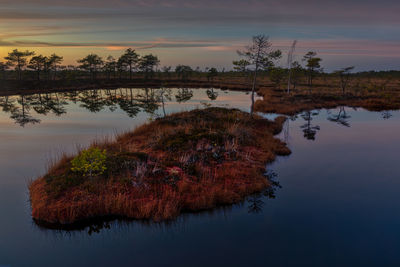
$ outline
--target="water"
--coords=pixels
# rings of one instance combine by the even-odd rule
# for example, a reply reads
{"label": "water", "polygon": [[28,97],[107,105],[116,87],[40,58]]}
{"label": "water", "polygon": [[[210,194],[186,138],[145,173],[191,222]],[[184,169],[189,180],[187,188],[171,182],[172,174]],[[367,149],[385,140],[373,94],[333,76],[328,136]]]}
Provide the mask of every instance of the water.
{"label": "water", "polygon": [[[198,214],[186,214],[169,224],[146,224],[142,222],[113,221],[88,227],[79,231],[62,231],[39,228],[31,219],[27,183],[44,172],[49,159],[61,151],[75,151],[77,144],[88,145],[94,138],[129,130],[150,119],[163,115],[161,95],[166,96],[159,90],[133,90],[124,89],[115,91],[93,91],[77,94],[55,94],[44,96],[47,100],[38,101],[39,96],[0,98],[1,110],[6,106],[10,112],[0,112],[0,266],[210,266],[321,265],[325,266],[384,265],[400,265],[400,231],[400,200],[398,196],[400,189],[400,172],[398,156],[400,149],[400,112],[377,113],[345,108],[303,114],[288,121],[279,137],[287,141],[293,152],[292,156],[281,158],[267,168],[276,175],[274,190],[269,196],[253,196],[240,205]],[[166,113],[213,105],[235,107],[248,111],[250,103],[249,96],[242,92],[227,92],[216,90],[212,93],[202,89],[192,90],[193,95],[189,100],[190,93],[175,89],[170,92],[171,100],[164,99]],[[177,103],[175,95],[184,102]]]}

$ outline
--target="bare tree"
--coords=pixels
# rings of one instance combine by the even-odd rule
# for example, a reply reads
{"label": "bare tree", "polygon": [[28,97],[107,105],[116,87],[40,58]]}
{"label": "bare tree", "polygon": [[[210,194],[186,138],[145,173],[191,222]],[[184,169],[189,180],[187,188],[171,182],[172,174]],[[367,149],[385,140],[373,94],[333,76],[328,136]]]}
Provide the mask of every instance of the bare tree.
{"label": "bare tree", "polygon": [[299,62],[295,61],[292,64],[290,81],[293,86],[293,90],[295,90],[297,85],[301,80],[302,76],[304,76],[304,70],[300,64]]}
{"label": "bare tree", "polygon": [[351,72],[354,68],[354,66],[349,67],[343,68],[335,72],[335,73],[339,75],[340,78],[342,93],[344,97],[345,93],[345,92],[350,79],[350,74]]}
{"label": "bare tree", "polygon": [[267,67],[271,65],[271,60],[279,58],[281,55],[281,50],[276,50],[274,51],[270,49],[272,45],[270,41],[268,36],[262,35],[258,35],[253,37],[252,44],[248,46],[242,51],[237,51],[238,55],[244,57],[249,62],[251,66],[254,66],[254,71],[252,87],[251,102],[252,100],[250,113],[253,117],[255,99],[254,100],[257,83],[257,76],[259,69]]}
{"label": "bare tree", "polygon": [[290,91],[290,88],[292,72],[293,61],[293,57],[295,49],[297,43],[297,39],[296,41],[295,39],[288,53],[287,66],[288,64],[288,85],[287,92],[289,95]]}

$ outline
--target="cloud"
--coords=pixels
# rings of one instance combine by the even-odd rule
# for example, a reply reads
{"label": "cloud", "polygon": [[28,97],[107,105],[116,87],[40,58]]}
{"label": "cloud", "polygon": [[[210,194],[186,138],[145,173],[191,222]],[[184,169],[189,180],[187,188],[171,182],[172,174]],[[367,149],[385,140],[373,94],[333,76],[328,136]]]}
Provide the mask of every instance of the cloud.
{"label": "cloud", "polygon": [[[59,49],[81,47],[80,51],[89,51],[93,48],[100,48],[109,51],[119,51],[131,47],[138,49],[152,49],[167,54],[166,49],[176,49],[171,55],[179,56],[191,48],[198,48],[195,56],[214,57],[208,60],[217,60],[216,54],[226,55],[228,62],[234,55],[236,50],[247,43],[251,36],[260,33],[270,33],[275,46],[286,50],[294,38],[299,40],[297,51],[301,53],[308,50],[315,50],[322,55],[353,55],[369,57],[398,57],[400,44],[400,6],[397,0],[339,0],[333,1],[311,0],[135,0],[0,0],[0,47],[53,47]],[[164,36],[165,38],[154,38],[154,36]]]}
{"label": "cloud", "polygon": [[365,0],[344,0],[328,1],[306,0],[301,1],[295,0],[207,0],[200,1],[190,0],[117,0],[112,1],[106,0],[90,0],[84,1],[72,0],[68,1],[60,0],[13,0],[2,0],[0,4],[0,16],[2,21],[9,20],[51,20],[96,19],[105,20],[115,18],[129,18],[133,20],[150,18],[154,20],[168,20],[172,22],[180,22],[184,21],[196,23],[201,22],[207,24],[211,23],[242,22],[274,23],[298,25],[308,25],[317,23],[321,25],[340,25],[385,24],[400,25],[400,6],[397,0],[383,0],[379,1]]}
{"label": "cloud", "polygon": [[48,42],[32,40],[24,40],[8,41],[0,39],[0,46],[13,47],[88,47],[97,48],[101,47],[110,50],[121,50],[130,47],[137,49],[164,48],[190,48],[211,47],[220,45],[221,44],[215,41],[199,40],[188,41],[190,40],[173,40],[161,38],[154,40],[146,41],[114,42]]}

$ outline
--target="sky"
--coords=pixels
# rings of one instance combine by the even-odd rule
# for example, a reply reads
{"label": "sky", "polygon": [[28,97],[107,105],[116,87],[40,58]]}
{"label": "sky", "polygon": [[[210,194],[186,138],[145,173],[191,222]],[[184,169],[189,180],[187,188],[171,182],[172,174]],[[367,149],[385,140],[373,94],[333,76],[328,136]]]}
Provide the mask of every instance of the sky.
{"label": "sky", "polygon": [[96,53],[104,57],[111,55],[117,57],[128,47],[134,48],[142,55],[152,53],[159,57],[163,66],[182,64],[202,67],[232,68],[232,60],[238,59],[236,51],[249,43],[253,35],[262,34],[270,36],[273,47],[283,51],[283,58],[278,64],[285,66],[287,52],[294,39],[298,41],[295,60],[300,60],[307,51],[314,50],[323,60],[322,64],[325,70],[329,71],[348,66],[355,66],[357,71],[400,69],[400,0],[337,0],[333,1],[311,0],[183,0],[0,0],[0,62],[13,48],[34,50],[39,54],[49,55],[55,53],[64,56],[64,64],[76,64],[76,60],[90,53]]}

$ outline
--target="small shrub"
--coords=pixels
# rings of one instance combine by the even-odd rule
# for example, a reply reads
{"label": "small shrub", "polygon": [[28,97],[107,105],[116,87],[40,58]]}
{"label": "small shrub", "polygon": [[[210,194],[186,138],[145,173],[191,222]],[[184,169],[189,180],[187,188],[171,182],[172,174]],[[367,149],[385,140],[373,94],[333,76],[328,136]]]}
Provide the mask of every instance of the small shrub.
{"label": "small shrub", "polygon": [[92,148],[83,151],[71,161],[72,166],[71,171],[76,172],[82,173],[85,177],[87,175],[91,177],[94,175],[99,175],[103,174],[106,169],[106,160],[107,156],[106,154],[106,150],[101,151],[99,148],[92,147]]}

